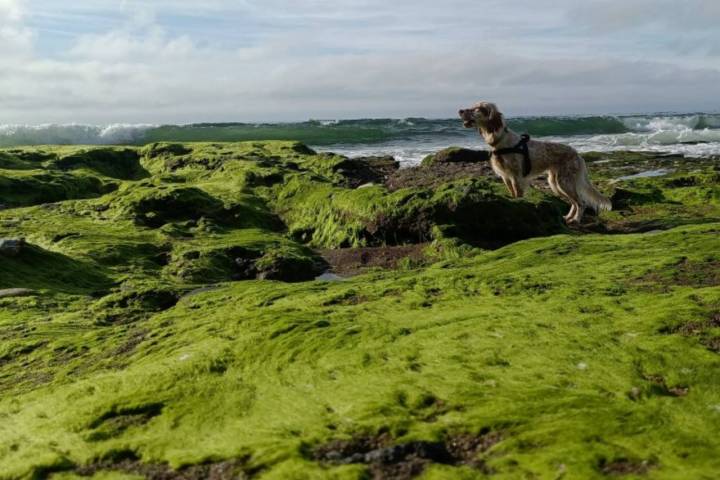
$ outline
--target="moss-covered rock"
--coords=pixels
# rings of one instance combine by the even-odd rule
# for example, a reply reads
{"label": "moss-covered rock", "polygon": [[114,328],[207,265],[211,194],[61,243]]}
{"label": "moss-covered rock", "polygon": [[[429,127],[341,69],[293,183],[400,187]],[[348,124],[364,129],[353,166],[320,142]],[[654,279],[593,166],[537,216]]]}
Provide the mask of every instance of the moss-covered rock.
{"label": "moss-covered rock", "polygon": [[103,180],[93,176],[81,174],[71,174],[52,171],[25,170],[21,171],[6,171],[0,171],[0,203],[12,207],[50,203],[79,198],[91,198],[100,196],[117,188],[117,184]]}
{"label": "moss-covered rock", "polygon": [[428,167],[441,163],[477,163],[488,162],[490,159],[490,153],[486,150],[475,150],[457,147],[449,147],[433,154],[429,155],[422,160],[421,166]]}
{"label": "moss-covered rock", "polygon": [[92,263],[47,250],[35,245],[26,245],[15,255],[2,257],[2,267],[0,271],[0,288],[27,288],[37,290],[49,290],[55,292],[66,292],[70,293],[102,291],[108,287],[112,282],[105,269]]}
{"label": "moss-covered rock", "polygon": [[150,174],[141,166],[139,152],[134,149],[123,149],[98,148],[85,151],[81,151],[57,158],[46,165],[50,168],[56,168],[62,170],[77,170],[86,169],[107,177],[123,180],[135,180],[146,178]]}
{"label": "moss-covered rock", "polygon": [[[617,179],[635,174],[630,156],[604,154],[588,164],[603,191],[615,193],[616,211],[605,213],[595,221],[614,234],[633,224],[657,225],[647,234],[608,235],[566,230],[561,221],[564,205],[541,190],[518,200],[510,199],[493,176],[422,167],[436,178],[421,177],[357,188],[347,179],[375,165],[348,165],[346,157],[316,153],[294,142],[249,142],[238,144],[160,144],[136,150],[143,173],[108,171],[108,151],[85,156],[86,147],[47,147],[0,152],[3,177],[39,181],[0,215],[0,238],[27,240],[16,256],[0,256],[0,290],[25,293],[0,296],[0,478],[208,478],[229,475],[263,478],[363,478],[408,472],[430,478],[596,478],[625,474],[658,478],[711,478],[718,470],[720,415],[720,286],[718,282],[720,215],[717,169],[701,162],[692,167],[675,158],[632,157],[639,162],[678,162],[671,173],[652,178]],[[325,255],[364,265],[365,275],[333,281],[309,281],[327,267],[312,247],[377,246]],[[57,197],[57,203],[39,206],[35,195],[60,178],[70,183],[89,179],[118,188]],[[20,197],[1,189],[5,199]]]}
{"label": "moss-covered rock", "polygon": [[511,200],[499,193],[499,188],[494,182],[484,179],[470,179],[446,183],[436,188],[410,188],[389,192],[382,185],[352,190],[332,187],[326,184],[296,178],[276,190],[272,206],[280,212],[293,237],[315,246],[330,248],[357,246],[388,245],[425,242],[436,239],[437,227],[442,227],[446,235],[456,236],[469,243],[483,245],[499,245],[525,238],[564,231],[559,204],[537,195],[532,202]]}

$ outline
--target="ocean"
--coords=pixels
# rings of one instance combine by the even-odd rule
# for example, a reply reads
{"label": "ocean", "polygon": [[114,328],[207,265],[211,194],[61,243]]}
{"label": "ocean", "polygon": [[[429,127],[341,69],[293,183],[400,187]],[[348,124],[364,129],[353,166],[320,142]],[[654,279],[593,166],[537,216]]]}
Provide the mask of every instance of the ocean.
{"label": "ocean", "polygon": [[[459,119],[406,118],[398,119],[316,120],[294,123],[232,123],[173,125],[129,124],[95,125],[72,124],[68,125],[0,125],[0,147],[52,144],[107,145],[139,145],[161,141],[232,141],[255,140],[299,140],[319,151],[330,151],[350,156],[392,155],[405,166],[416,164],[429,154],[449,146],[458,146],[477,149],[486,148],[476,131],[463,128]],[[508,118],[509,126],[517,132],[526,132],[535,137],[567,143],[582,151],[641,150],[683,154],[692,157],[720,156],[720,113],[696,113],[692,114],[661,114],[614,116],[569,116]]]}

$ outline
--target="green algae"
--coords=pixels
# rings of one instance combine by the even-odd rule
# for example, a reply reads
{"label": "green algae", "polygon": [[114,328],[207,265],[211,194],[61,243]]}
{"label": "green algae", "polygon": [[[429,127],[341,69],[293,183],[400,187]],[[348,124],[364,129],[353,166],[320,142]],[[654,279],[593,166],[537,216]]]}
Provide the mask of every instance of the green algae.
{"label": "green algae", "polygon": [[[118,188],[92,198],[75,198],[50,205],[33,199],[0,213],[0,237],[26,237],[30,246],[17,257],[1,257],[0,286],[33,288],[40,295],[0,300],[0,478],[79,478],[94,469],[94,478],[153,478],[149,472],[208,472],[212,465],[230,462],[245,475],[261,478],[366,478],[366,464],[340,465],[318,460],[311,452],[334,441],[381,435],[394,445],[492,433],[496,441],[476,455],[482,467],[427,464],[422,478],[601,478],[624,471],[648,478],[711,478],[719,468],[720,358],[713,346],[719,337],[720,287],[716,273],[720,245],[716,175],[710,170],[602,185],[623,192],[618,212],[603,214],[602,222],[653,221],[666,231],[627,235],[575,234],[562,227],[560,204],[540,192],[524,200],[509,200],[497,183],[484,178],[452,181],[436,188],[389,191],[381,184],[358,189],[343,187],[336,156],[317,155],[293,142],[239,144],[155,145],[138,150],[143,174],[110,176],[105,165],[65,169],[62,174],[117,181]],[[393,271],[376,271],[339,282],[285,282],[312,278],[323,264],[311,246],[389,245],[431,240],[436,261]],[[35,170],[56,171],[55,158],[80,154],[45,146],[35,161],[5,151],[19,165],[29,161]],[[481,250],[468,245],[478,238],[498,239],[496,250]],[[19,175],[31,169],[17,168],[7,175]]]}

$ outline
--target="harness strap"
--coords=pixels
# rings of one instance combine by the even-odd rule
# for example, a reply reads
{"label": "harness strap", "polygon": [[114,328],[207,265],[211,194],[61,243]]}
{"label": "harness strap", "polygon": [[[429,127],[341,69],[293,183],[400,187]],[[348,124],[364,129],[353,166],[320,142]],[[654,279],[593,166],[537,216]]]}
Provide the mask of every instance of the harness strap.
{"label": "harness strap", "polygon": [[491,152],[499,157],[506,154],[523,154],[523,176],[528,176],[532,169],[531,159],[530,158],[528,144],[530,137],[528,134],[523,134],[520,141],[513,147],[507,148],[495,149]]}

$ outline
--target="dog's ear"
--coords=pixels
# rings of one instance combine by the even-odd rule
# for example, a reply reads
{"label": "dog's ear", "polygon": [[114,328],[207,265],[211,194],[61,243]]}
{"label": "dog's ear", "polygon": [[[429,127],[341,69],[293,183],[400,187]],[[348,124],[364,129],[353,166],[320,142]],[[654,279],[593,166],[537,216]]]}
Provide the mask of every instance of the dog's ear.
{"label": "dog's ear", "polygon": [[504,122],[502,114],[498,111],[497,107],[493,104],[487,104],[488,116],[487,127],[490,132],[495,132],[499,131],[504,128]]}

